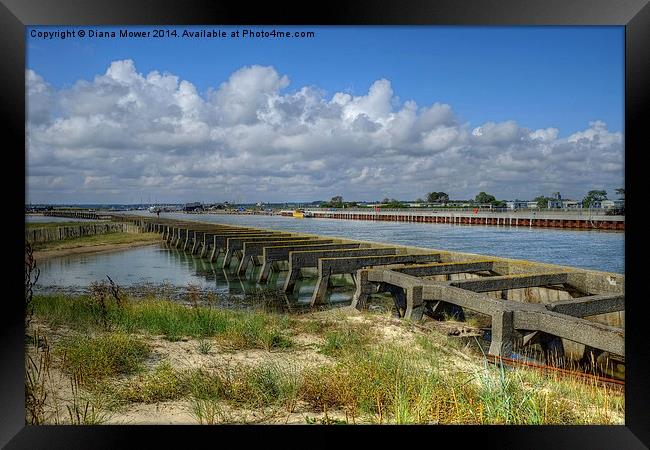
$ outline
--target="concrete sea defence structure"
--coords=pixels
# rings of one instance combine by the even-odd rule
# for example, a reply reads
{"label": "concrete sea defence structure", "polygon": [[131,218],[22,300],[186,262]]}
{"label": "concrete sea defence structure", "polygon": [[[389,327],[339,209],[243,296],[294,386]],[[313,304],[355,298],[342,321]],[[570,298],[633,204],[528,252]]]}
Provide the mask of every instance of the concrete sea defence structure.
{"label": "concrete sea defence structure", "polygon": [[139,216],[113,215],[113,221],[130,224],[132,230],[160,233],[162,240],[171,246],[211,262],[223,254],[222,266],[241,277],[247,277],[251,265],[262,266],[250,275],[260,284],[268,282],[271,271],[288,270],[283,288],[288,293],[293,292],[296,280],[307,272],[315,270],[316,282],[310,302],[313,306],[327,303],[333,277],[351,277],[356,287],[350,304],[359,310],[369,307],[376,293],[391,294],[400,318],[418,322],[425,315],[436,319],[451,317],[463,320],[466,313],[481,316],[490,322],[489,354],[498,357],[509,357],[533,347],[543,352],[579,361],[608,361],[615,376],[624,377],[625,351],[625,310],[624,275],[550,264],[442,250],[249,227]]}
{"label": "concrete sea defence structure", "polygon": [[33,244],[70,239],[86,236],[90,236],[121,232],[127,232],[134,233],[139,232],[140,228],[136,225],[127,222],[123,223],[112,222],[110,223],[93,223],[69,226],[49,227],[34,227],[25,229],[25,240]]}
{"label": "concrete sea defence structure", "polygon": [[624,369],[625,353],[624,311],[625,307],[624,275],[529,261],[415,247],[247,227],[157,218],[121,215],[114,219],[135,224],[140,230],[160,233],[163,240],[172,246],[214,262],[223,253],[223,266],[242,276],[247,276],[250,265],[262,266],[255,281],[265,284],[272,270],[288,270],[283,289],[291,293],[300,274],[310,269],[316,272],[316,286],[311,298],[311,305],[326,303],[332,277],[350,274],[357,288],[350,304],[358,309],[368,308],[374,294],[384,292],[392,295],[400,317],[418,322],[425,314],[436,319],[444,315],[462,319],[468,311],[490,318],[491,328],[489,355],[508,357],[520,349],[536,345],[545,352],[554,351],[574,360],[592,360],[606,357],[616,361],[614,370],[620,374]]}
{"label": "concrete sea defence structure", "polygon": [[106,220],[110,219],[111,215],[102,213],[97,211],[79,210],[74,210],[59,209],[55,210],[45,211],[42,214],[45,216],[57,217],[61,217],[83,219]]}
{"label": "concrete sea defence structure", "polygon": [[[453,210],[445,211],[409,209],[390,209],[374,210],[367,208],[361,209],[327,210],[312,209],[304,210],[316,218],[324,218],[350,220],[366,220],[465,225],[477,225],[500,226],[558,228],[583,229],[625,230],[625,216],[607,216],[602,211],[596,212],[591,210],[554,212],[550,211],[489,211],[479,210],[475,212],[471,210],[465,211]],[[280,211],[282,216],[291,216],[293,211]]]}

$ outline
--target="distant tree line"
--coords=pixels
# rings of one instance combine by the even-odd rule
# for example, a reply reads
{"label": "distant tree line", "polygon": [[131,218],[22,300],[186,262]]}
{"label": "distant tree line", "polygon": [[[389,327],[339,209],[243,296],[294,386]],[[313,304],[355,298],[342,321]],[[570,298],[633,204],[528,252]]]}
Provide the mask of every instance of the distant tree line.
{"label": "distant tree line", "polygon": [[[477,194],[473,200],[467,200],[468,203],[479,205],[490,205],[491,207],[500,208],[506,207],[506,201],[502,200],[497,200],[495,196],[482,191]],[[442,192],[434,192],[427,193],[425,199],[417,198],[416,203],[439,204],[445,204],[450,202],[449,194]],[[596,202],[600,202],[607,199],[607,194],[605,190],[590,190],[581,202],[584,208],[588,208]],[[330,201],[321,203],[321,207],[338,208],[346,208],[359,206],[357,202],[345,202],[342,196],[333,196]],[[389,208],[406,208],[408,205],[396,199],[386,197],[382,199],[380,207]],[[557,197],[538,196],[532,200],[537,203],[537,208],[548,208],[549,201],[555,200]],[[625,191],[624,187],[615,190],[620,199],[624,199]],[[555,193],[558,197],[560,193]]]}

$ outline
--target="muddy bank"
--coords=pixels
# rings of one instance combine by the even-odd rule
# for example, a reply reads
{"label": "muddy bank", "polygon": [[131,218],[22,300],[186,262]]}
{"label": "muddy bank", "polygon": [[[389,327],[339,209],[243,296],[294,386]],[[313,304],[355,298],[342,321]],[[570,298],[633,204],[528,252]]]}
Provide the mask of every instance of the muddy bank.
{"label": "muddy bank", "polygon": [[159,239],[153,236],[150,240],[113,244],[108,244],[88,245],[84,246],[58,249],[42,250],[34,252],[34,257],[37,262],[52,258],[78,254],[91,253],[101,253],[122,250],[155,244]]}

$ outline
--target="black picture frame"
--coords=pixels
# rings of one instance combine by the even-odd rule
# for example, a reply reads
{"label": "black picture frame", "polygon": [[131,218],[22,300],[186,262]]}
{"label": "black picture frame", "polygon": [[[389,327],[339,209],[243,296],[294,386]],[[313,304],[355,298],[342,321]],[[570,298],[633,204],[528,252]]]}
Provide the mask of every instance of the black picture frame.
{"label": "black picture frame", "polygon": [[[437,438],[449,438],[452,445],[475,445],[504,448],[647,448],[650,444],[649,350],[644,335],[646,318],[641,273],[645,266],[637,239],[641,237],[643,198],[640,188],[643,166],[639,160],[647,149],[643,126],[647,123],[650,34],[650,7],[647,0],[521,0],[367,1],[354,2],[338,0],[312,4],[294,4],[231,2],[148,0],[68,0],[0,0],[0,87],[0,108],[4,125],[5,155],[21,155],[17,149],[24,148],[25,86],[25,27],[33,25],[193,24],[400,25],[475,25],[494,26],[549,25],[625,25],[626,48],[625,103],[625,183],[627,206],[625,254],[628,301],[626,305],[626,426],[508,427],[487,426],[341,427],[285,427],[99,426],[26,426],[24,403],[24,331],[22,293],[18,285],[19,272],[18,261],[23,250],[21,240],[9,236],[21,236],[24,230],[25,172],[19,170],[19,158],[4,167],[5,190],[11,201],[5,205],[4,241],[8,262],[6,271],[12,290],[5,298],[0,345],[2,356],[0,394],[0,444],[10,448],[109,448],[134,446],[136,438],[146,438],[148,447],[164,444],[196,445],[195,438],[207,438],[210,445],[223,445],[227,434],[239,445],[246,443],[270,444],[274,442],[308,446],[325,442],[323,438],[338,446],[354,436],[382,441],[395,434],[406,443],[438,445]],[[188,441],[188,429],[194,435]]]}

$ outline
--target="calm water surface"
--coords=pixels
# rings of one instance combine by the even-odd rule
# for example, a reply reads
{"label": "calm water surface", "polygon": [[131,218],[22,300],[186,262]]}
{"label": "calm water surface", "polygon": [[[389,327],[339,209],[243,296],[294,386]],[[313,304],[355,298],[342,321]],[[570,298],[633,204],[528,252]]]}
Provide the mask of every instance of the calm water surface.
{"label": "calm water surface", "polygon": [[[204,215],[173,213],[163,213],[161,217],[259,227],[398,244],[538,261],[605,271],[624,273],[624,232],[576,231],[520,227],[471,226],[320,219],[298,219],[276,216]],[[237,266],[225,270],[221,268],[221,258],[215,264],[168,247],[162,243],[122,251],[61,257],[44,261],[40,264],[41,272],[38,285],[39,290],[70,287],[86,287],[93,281],[104,279],[108,275],[121,286],[168,283],[173,286],[186,286],[190,283],[205,289],[238,295],[254,287],[281,287],[287,272],[274,272],[268,285],[259,286],[250,280],[255,279],[260,267],[255,267],[251,277],[250,270],[247,278],[240,278],[230,272]],[[304,279],[299,282],[293,298],[300,302],[308,302],[314,287],[314,279]],[[334,281],[342,287],[330,294],[330,301],[350,300],[352,286],[348,279],[342,278]]]}
{"label": "calm water surface", "polygon": [[216,223],[221,223],[309,233],[422,247],[536,261],[620,273],[624,273],[624,232],[551,229],[523,227],[460,225],[364,221],[332,219],[296,219],[291,217],[242,215],[163,213],[161,217]]}
{"label": "calm water surface", "polygon": [[[282,288],[287,271],[273,271],[268,284],[259,285],[251,280],[256,280],[261,267],[257,266],[248,272],[248,277],[239,277],[231,272],[237,269],[236,258],[229,269],[222,269],[223,254],[214,264],[161,243],[127,250],[93,254],[72,255],[44,260],[39,265],[41,272],[37,286],[37,292],[50,292],[60,290],[71,292],[83,292],[93,281],[106,280],[107,275],[122,287],[141,287],[145,289],[150,286],[168,285],[173,288],[185,288],[190,284],[200,288],[222,294],[242,295],[253,288]],[[354,284],[346,277],[339,276],[333,283],[341,289],[335,289],[327,296],[331,302],[350,301]],[[297,281],[295,292],[288,296],[290,300],[305,303],[309,302],[315,286],[315,278],[305,278]]]}

